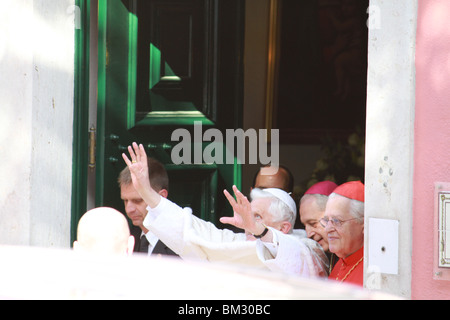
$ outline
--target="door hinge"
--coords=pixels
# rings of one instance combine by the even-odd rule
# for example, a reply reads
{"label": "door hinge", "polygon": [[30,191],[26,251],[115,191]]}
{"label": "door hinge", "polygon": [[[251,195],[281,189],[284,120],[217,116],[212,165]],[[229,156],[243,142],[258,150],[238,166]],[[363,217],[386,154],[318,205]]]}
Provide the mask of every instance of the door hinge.
{"label": "door hinge", "polygon": [[96,166],[96,128],[93,126],[92,126],[89,131],[89,168],[90,170],[94,170]]}

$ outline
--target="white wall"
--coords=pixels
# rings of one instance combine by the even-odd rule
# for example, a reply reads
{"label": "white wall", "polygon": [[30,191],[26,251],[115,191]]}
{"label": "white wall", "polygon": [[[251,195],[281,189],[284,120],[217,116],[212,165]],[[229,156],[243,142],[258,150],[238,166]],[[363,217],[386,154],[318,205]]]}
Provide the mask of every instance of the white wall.
{"label": "white wall", "polygon": [[0,100],[2,115],[0,119],[0,210],[0,244],[41,246],[48,247],[68,247],[70,243],[73,113],[74,71],[74,17],[78,12],[74,8],[74,0],[2,0],[2,9],[0,13]]}
{"label": "white wall", "polygon": [[[371,0],[371,20],[373,24],[369,32],[369,54],[366,153],[365,244],[365,283],[368,288],[381,290],[408,298],[411,296],[411,278],[413,175],[415,99],[415,55],[417,8],[417,1],[407,1],[395,0],[389,1]],[[373,245],[373,253],[381,249],[374,244],[387,238],[386,231],[377,233],[372,230],[369,218],[376,218],[390,221],[398,221],[398,247],[388,245],[381,263],[398,263],[398,274],[379,272],[369,257],[370,252],[369,247]]]}

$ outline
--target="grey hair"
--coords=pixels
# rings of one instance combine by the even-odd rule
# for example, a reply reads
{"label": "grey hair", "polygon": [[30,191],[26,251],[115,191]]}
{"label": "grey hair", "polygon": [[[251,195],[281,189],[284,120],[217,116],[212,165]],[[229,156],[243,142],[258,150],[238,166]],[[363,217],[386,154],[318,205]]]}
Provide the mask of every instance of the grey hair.
{"label": "grey hair", "polygon": [[358,219],[359,222],[362,223],[364,222],[364,202],[358,201],[359,200],[350,199],[341,195],[334,193],[332,193],[329,197],[329,199],[335,198],[337,196],[350,200],[350,213],[354,218]]}
{"label": "grey hair", "polygon": [[319,194],[305,194],[300,200],[300,205],[305,201],[310,198],[314,198],[316,201],[316,203],[320,211],[325,211],[326,205],[328,200],[328,196]]}
{"label": "grey hair", "polygon": [[296,212],[292,212],[288,205],[268,192],[266,192],[262,189],[255,188],[250,192],[250,197],[252,201],[256,199],[265,198],[271,198],[271,203],[267,211],[272,215],[274,222],[281,222],[285,221],[289,222],[292,226],[289,232],[291,234],[295,223],[296,217]]}

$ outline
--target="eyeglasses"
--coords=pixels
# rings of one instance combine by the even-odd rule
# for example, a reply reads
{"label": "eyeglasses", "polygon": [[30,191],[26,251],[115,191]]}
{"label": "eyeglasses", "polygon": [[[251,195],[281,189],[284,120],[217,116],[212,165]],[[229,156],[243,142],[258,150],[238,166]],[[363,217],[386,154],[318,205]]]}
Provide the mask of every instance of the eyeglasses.
{"label": "eyeglasses", "polygon": [[338,228],[342,226],[343,223],[349,221],[358,219],[359,218],[354,218],[346,220],[340,220],[336,218],[329,219],[324,217],[320,220],[320,224],[325,228],[328,224],[330,221],[333,226]]}

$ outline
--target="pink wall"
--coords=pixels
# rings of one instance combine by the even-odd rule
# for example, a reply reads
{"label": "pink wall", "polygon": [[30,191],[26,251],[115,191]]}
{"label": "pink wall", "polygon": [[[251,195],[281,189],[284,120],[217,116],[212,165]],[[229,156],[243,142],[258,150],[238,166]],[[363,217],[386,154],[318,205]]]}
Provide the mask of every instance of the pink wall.
{"label": "pink wall", "polygon": [[450,0],[419,0],[417,35],[416,66],[416,102],[414,180],[413,220],[412,287],[412,299],[450,299],[450,281],[433,280],[434,226],[434,182],[450,182],[450,31],[448,20],[450,13]]}

